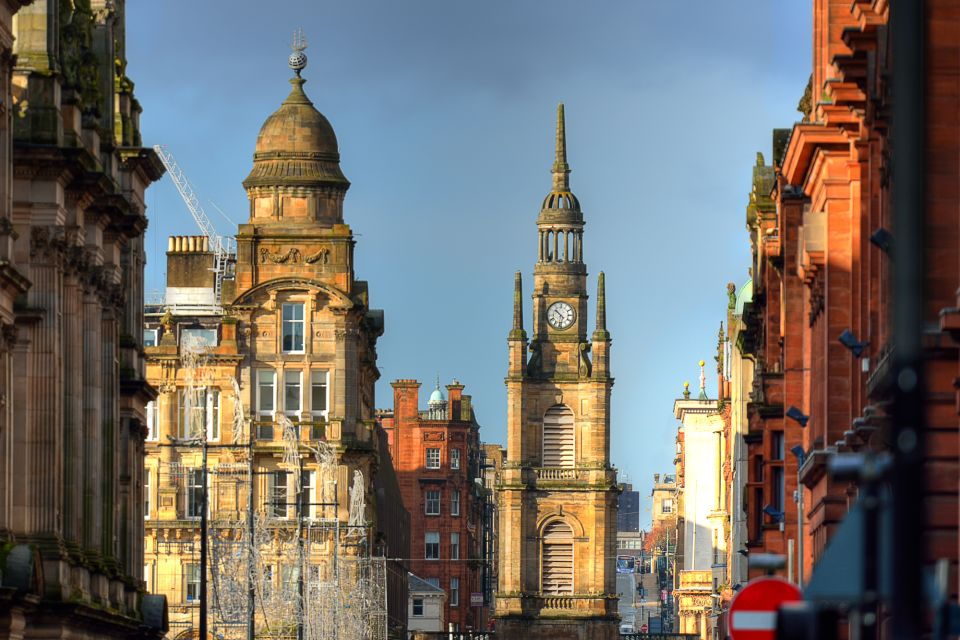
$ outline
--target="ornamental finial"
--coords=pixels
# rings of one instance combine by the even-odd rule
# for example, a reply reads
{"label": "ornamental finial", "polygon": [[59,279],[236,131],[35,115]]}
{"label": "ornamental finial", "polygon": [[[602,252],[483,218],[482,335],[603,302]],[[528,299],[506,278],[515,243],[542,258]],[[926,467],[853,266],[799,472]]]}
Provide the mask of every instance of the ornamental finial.
{"label": "ornamental finial", "polygon": [[307,66],[307,57],[304,51],[307,47],[307,42],[303,32],[302,28],[297,28],[293,35],[291,46],[292,52],[288,59],[288,63],[291,69],[296,73],[297,77],[300,77],[301,71]]}

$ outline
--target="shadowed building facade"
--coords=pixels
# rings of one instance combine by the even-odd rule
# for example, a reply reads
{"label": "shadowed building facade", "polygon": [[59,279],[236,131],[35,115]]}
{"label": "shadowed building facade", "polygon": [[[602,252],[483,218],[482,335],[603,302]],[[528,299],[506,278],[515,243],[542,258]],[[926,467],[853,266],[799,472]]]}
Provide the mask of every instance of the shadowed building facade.
{"label": "shadowed building facade", "polygon": [[617,597],[615,593],[615,565],[618,486],[609,461],[610,397],[613,381],[609,369],[610,334],[606,331],[603,274],[599,275],[596,325],[590,342],[587,338],[586,266],[583,261],[583,217],[578,200],[569,189],[563,105],[558,108],[553,188],[545,199],[538,220],[538,260],[534,269],[533,334],[529,347],[522,317],[521,276],[516,274],[513,327],[509,335],[507,455],[497,489],[499,524],[498,588],[496,610],[498,632],[509,638],[563,639],[612,638],[617,634]]}
{"label": "shadowed building facade", "polygon": [[141,509],[145,408],[156,392],[145,380],[141,332],[143,301],[144,234],[147,224],[144,190],[164,173],[158,157],[140,144],[139,107],[126,71],[125,4],[122,0],[28,1],[2,0],[0,8],[0,338],[0,638],[126,638],[161,636],[167,613],[163,599],[143,593],[143,525]]}

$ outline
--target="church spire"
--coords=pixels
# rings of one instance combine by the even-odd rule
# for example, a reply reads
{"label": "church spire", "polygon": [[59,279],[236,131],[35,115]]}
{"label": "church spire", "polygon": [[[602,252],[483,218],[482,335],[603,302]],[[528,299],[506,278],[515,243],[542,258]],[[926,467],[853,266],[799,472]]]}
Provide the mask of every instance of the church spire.
{"label": "church spire", "polygon": [[556,136],[556,146],[555,161],[552,168],[553,176],[553,187],[554,191],[569,191],[569,178],[570,169],[567,162],[565,128],[565,123],[564,106],[562,102],[558,104],[557,113]]}

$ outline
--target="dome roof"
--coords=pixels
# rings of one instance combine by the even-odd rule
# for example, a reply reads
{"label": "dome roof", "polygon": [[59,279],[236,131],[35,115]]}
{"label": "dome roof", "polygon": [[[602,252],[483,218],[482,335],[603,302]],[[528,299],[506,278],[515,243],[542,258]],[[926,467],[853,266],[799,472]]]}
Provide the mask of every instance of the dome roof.
{"label": "dome roof", "polygon": [[742,286],[736,297],[735,308],[734,314],[740,317],[743,313],[744,305],[753,301],[753,282],[751,278]]}
{"label": "dome roof", "polygon": [[348,186],[348,182],[340,169],[338,145],[335,133],[330,123],[313,105],[303,90],[303,85],[306,81],[298,76],[291,79],[292,90],[279,109],[269,116],[262,126],[257,138],[253,170],[244,182],[245,187],[288,185],[306,186],[319,183],[337,183]]}
{"label": "dome roof", "polygon": [[441,403],[446,402],[442,392],[438,385],[431,394],[428,403],[431,404],[437,403]]}

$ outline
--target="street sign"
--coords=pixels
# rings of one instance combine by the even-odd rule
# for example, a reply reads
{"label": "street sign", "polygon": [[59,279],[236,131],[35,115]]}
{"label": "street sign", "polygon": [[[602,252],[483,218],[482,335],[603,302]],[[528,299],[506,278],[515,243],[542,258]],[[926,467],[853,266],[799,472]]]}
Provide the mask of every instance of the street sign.
{"label": "street sign", "polygon": [[480,592],[472,592],[470,599],[471,606],[483,606],[484,602],[483,598],[483,594]]}
{"label": "street sign", "polygon": [[729,632],[732,640],[774,640],[776,628],[776,612],[783,603],[802,600],[802,594],[796,585],[777,577],[755,578],[734,597],[729,610]]}
{"label": "street sign", "polygon": [[646,624],[642,624],[640,628],[640,632],[643,633],[647,633],[648,631],[648,625]]}

